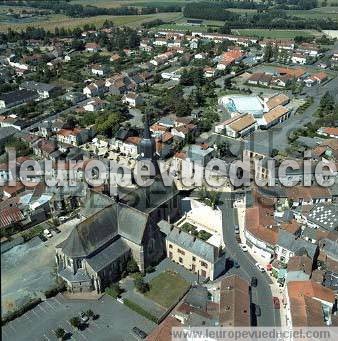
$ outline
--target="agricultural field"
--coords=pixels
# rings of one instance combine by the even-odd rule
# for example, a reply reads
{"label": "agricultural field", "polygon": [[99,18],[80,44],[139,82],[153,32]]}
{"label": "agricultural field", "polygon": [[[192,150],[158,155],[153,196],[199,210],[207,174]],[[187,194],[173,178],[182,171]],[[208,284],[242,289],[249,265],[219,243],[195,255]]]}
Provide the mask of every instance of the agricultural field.
{"label": "agricultural field", "polygon": [[321,7],[310,10],[290,10],[286,11],[287,14],[291,16],[302,17],[300,18],[319,19],[324,17],[330,19],[331,19],[335,21],[338,21],[338,7]]}
{"label": "agricultural field", "polygon": [[[95,0],[95,6],[105,8],[114,8],[122,6],[151,7],[158,7],[171,5],[182,4],[186,3],[186,1],[182,0],[153,0],[155,1],[148,0],[150,1],[142,0],[124,0],[126,1],[120,0],[115,1],[109,0]],[[91,0],[75,0],[71,2],[74,4],[89,5],[94,5],[93,1]]]}
{"label": "agricultural field", "polygon": [[299,35],[308,37],[309,36],[320,36],[321,34],[320,32],[313,30],[279,30],[259,29],[236,29],[231,31],[233,32],[231,33],[238,34],[245,36],[253,36],[276,39],[276,38],[283,39],[291,39]]}
{"label": "agricultural field", "polygon": [[52,30],[56,27],[70,27],[72,28],[85,25],[86,24],[94,24],[100,26],[107,20],[111,20],[117,25],[124,25],[132,27],[136,27],[142,24],[142,23],[156,19],[169,20],[174,20],[181,14],[175,13],[158,13],[154,14],[145,15],[125,16],[107,16],[109,15],[92,17],[82,18],[70,18],[66,16],[57,14],[58,15],[50,15],[43,18],[47,20],[45,20],[33,21],[28,22],[12,23],[0,23],[0,31],[7,31],[8,27],[14,30],[19,30],[24,29],[29,26],[41,27],[47,30]]}

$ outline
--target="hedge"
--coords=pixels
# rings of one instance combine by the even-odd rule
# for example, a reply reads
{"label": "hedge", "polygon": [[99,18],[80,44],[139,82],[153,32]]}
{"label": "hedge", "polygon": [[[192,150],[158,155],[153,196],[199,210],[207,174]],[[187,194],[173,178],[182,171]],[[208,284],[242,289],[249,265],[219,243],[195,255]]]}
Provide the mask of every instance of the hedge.
{"label": "hedge", "polygon": [[134,302],[127,299],[124,299],[124,304],[132,310],[150,320],[158,324],[158,318],[153,315]]}

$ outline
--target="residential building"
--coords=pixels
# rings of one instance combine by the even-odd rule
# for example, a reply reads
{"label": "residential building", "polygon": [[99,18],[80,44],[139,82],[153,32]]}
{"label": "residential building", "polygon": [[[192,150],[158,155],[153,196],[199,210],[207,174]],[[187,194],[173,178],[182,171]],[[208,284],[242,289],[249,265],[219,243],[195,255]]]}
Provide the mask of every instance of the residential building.
{"label": "residential building", "polygon": [[125,94],[122,99],[122,103],[124,103],[128,104],[128,106],[132,107],[136,107],[142,105],[144,101],[143,97],[139,94],[132,92],[128,92],[130,93]]}
{"label": "residential building", "polygon": [[331,325],[332,323],[332,315],[335,308],[335,296],[332,290],[321,285],[311,280],[307,281],[292,281],[287,284],[287,295],[286,299],[287,303],[287,323],[288,327],[317,327]]}
{"label": "residential building", "polygon": [[19,89],[21,90],[17,90],[10,92],[4,93],[0,95],[0,109],[3,109],[12,107],[18,105],[36,100],[38,97],[38,95],[36,91],[29,90],[23,89]]}
{"label": "residential building", "polygon": [[204,278],[210,278],[210,280],[214,280],[224,271],[226,264],[226,255],[219,246],[219,248],[188,233],[176,227],[173,227],[166,237],[166,250],[168,258],[181,265]]}
{"label": "residential building", "polygon": [[25,81],[20,84],[20,89],[23,89],[35,92],[37,92],[39,96],[39,98],[44,99],[52,97],[57,95],[61,93],[62,90],[60,86],[55,85],[51,84],[37,82],[31,81]]}

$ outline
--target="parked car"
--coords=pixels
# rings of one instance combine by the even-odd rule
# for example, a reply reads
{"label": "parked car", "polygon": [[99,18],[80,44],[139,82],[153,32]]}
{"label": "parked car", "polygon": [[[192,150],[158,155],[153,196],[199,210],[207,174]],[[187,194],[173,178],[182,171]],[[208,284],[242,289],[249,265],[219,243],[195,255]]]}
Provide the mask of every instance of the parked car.
{"label": "parked car", "polygon": [[255,264],[255,265],[259,270],[261,272],[265,272],[265,268],[263,266],[258,263]]}
{"label": "parked car", "polygon": [[89,317],[83,312],[81,312],[80,317],[82,322],[87,322],[89,319]]}
{"label": "parked car", "polygon": [[60,222],[65,222],[70,218],[67,216],[60,216],[59,219]]}
{"label": "parked car", "polygon": [[278,297],[273,297],[273,304],[275,309],[280,309],[280,301]]}
{"label": "parked car", "polygon": [[39,237],[43,242],[47,241],[48,240],[44,234],[40,234]]}
{"label": "parked car", "polygon": [[259,305],[255,305],[255,315],[257,316],[261,316],[261,310]]}
{"label": "parked car", "polygon": [[239,244],[239,245],[243,252],[247,252],[248,250],[247,246],[244,244]]}
{"label": "parked car", "polygon": [[145,339],[147,336],[147,334],[142,330],[137,327],[133,327],[132,330],[134,334],[138,337],[142,339]]}
{"label": "parked car", "polygon": [[59,234],[57,233],[61,233],[61,232],[57,227],[53,227],[52,229],[55,233]]}
{"label": "parked car", "polygon": [[235,268],[239,268],[240,266],[240,265],[237,261],[233,261],[233,265]]}
{"label": "parked car", "polygon": [[257,287],[258,281],[256,277],[252,277],[251,280],[251,286],[253,287]]}
{"label": "parked car", "polygon": [[240,233],[239,226],[237,225],[235,225],[235,234],[239,234]]}
{"label": "parked car", "polygon": [[43,233],[45,237],[51,238],[53,236],[49,229],[44,229]]}

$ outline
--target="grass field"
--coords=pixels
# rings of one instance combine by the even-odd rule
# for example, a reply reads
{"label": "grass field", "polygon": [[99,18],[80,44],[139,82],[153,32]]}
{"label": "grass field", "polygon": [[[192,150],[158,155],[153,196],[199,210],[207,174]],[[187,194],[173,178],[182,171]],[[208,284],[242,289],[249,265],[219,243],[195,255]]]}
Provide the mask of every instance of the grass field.
{"label": "grass field", "polygon": [[172,272],[167,271],[160,274],[156,277],[150,282],[150,290],[144,295],[153,300],[162,306],[168,308],[172,305],[178,301],[188,288],[189,284],[181,277],[177,274]]}
{"label": "grass field", "polygon": [[314,30],[280,30],[258,29],[236,29],[231,31],[233,32],[231,33],[238,34],[245,36],[254,36],[268,38],[291,39],[298,35],[307,36],[319,36],[320,34],[321,33]]}
{"label": "grass field", "polygon": [[93,24],[99,26],[103,24],[105,20],[109,20],[113,21],[117,25],[124,25],[132,27],[136,27],[142,24],[142,23],[156,19],[169,20],[174,20],[181,15],[178,13],[158,13],[154,14],[145,15],[125,16],[101,16],[82,18],[70,18],[66,16],[57,14],[46,17],[46,20],[41,20],[36,22],[20,23],[0,23],[0,31],[7,31],[8,27],[14,30],[19,30],[24,29],[29,26],[41,27],[47,30],[52,30],[56,27],[69,27],[73,28],[75,27],[82,26],[88,23]]}
{"label": "grass field", "polygon": [[124,0],[126,1],[120,0],[115,1],[109,0],[94,0],[96,1],[90,0],[75,0],[71,2],[75,4],[90,5],[94,5],[98,7],[109,8],[114,8],[122,6],[134,6],[138,7],[145,6],[154,6],[158,5],[159,7],[165,5],[170,5],[178,3],[183,4],[187,2],[184,0],[147,0],[149,1],[143,0]]}

